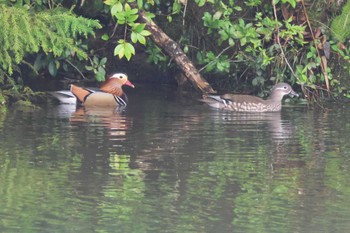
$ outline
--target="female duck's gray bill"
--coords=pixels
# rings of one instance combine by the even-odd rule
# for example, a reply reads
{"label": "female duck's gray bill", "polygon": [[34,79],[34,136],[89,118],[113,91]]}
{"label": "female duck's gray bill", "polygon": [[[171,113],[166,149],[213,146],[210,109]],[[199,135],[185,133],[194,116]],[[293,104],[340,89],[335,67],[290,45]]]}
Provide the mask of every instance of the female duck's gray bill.
{"label": "female duck's gray bill", "polygon": [[295,97],[293,96],[299,97],[299,96],[294,90],[290,90],[292,91],[288,94],[290,97]]}

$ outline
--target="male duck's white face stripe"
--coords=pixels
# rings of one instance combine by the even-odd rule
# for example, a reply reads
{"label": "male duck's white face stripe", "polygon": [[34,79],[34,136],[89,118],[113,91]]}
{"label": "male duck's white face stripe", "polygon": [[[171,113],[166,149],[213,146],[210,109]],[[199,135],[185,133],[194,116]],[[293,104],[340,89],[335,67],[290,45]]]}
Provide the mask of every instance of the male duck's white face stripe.
{"label": "male duck's white face stripe", "polygon": [[112,75],[111,78],[119,78],[120,79],[127,78],[127,75],[123,73],[116,73]]}

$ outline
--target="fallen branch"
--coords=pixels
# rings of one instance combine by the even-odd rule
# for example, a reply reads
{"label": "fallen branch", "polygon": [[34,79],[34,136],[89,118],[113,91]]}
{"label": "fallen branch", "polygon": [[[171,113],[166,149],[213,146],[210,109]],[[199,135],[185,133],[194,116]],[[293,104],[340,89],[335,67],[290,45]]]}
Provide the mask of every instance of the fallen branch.
{"label": "fallen branch", "polygon": [[216,93],[215,92],[210,85],[201,75],[194,65],[186,55],[177,43],[174,41],[159,28],[153,21],[146,17],[146,13],[139,9],[139,19],[141,22],[146,24],[146,28],[152,33],[150,37],[154,42],[159,47],[169,55],[183,72],[187,79],[191,82],[193,86],[200,90],[203,94]]}

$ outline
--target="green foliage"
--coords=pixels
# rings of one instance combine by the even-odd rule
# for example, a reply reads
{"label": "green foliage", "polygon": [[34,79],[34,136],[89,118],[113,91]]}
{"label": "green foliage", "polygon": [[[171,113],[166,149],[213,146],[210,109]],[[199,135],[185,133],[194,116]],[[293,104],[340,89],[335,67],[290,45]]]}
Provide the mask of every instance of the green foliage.
{"label": "green foliage", "polygon": [[[335,95],[342,94],[350,96],[335,78],[333,68],[327,64],[328,59],[323,54],[325,42],[335,44],[331,41],[327,41],[323,34],[314,36],[310,31],[322,30],[324,24],[317,25],[305,15],[302,20],[296,16],[300,11],[306,14],[312,9],[305,8],[299,0],[274,0],[270,5],[258,0],[230,1],[196,0],[198,7],[203,8],[198,12],[203,12],[203,28],[194,31],[193,35],[189,35],[188,39],[180,40],[190,43],[194,41],[192,37],[206,30],[207,35],[203,35],[199,44],[182,44],[184,51],[195,59],[198,65],[202,65],[201,71],[225,74],[236,74],[228,76],[243,79],[253,86],[261,86],[268,82],[286,81],[292,84],[297,83],[312,90],[323,92],[329,89]],[[339,31],[346,34],[348,30],[346,16],[350,5],[348,2],[344,7],[341,20],[338,21]],[[350,54],[344,45],[342,49],[332,46],[331,50],[341,56],[344,60],[349,61]],[[173,13],[180,12],[179,4],[173,4]],[[288,14],[281,13],[284,9]],[[287,20],[286,15],[290,16]]]}
{"label": "green foliage", "polygon": [[148,30],[144,30],[145,26],[145,24],[136,23],[132,25],[131,40],[133,43],[137,43],[138,42],[144,45],[146,44],[146,37],[151,35],[151,34]]}
{"label": "green foliage", "polygon": [[124,57],[125,56],[129,61],[131,57],[131,56],[135,54],[135,49],[133,45],[122,39],[118,41],[118,46],[115,47],[114,51],[114,55],[116,56],[118,55],[120,59]]}
{"label": "green foliage", "polygon": [[[0,3],[0,28],[2,28],[2,32],[0,35],[0,42],[3,46],[0,49],[0,67],[12,75],[14,65],[21,63],[26,55],[36,53],[42,51],[46,54],[53,54],[54,58],[64,55],[68,50],[70,54],[76,56],[80,59],[86,59],[87,55],[85,51],[76,45],[76,41],[79,36],[86,37],[94,34],[94,29],[102,27],[96,20],[92,20],[81,17],[78,17],[71,12],[61,8],[55,8],[48,10],[37,12],[32,12],[29,7],[21,6],[16,6],[9,7]],[[56,63],[49,63],[49,70],[51,74],[55,74]]]}
{"label": "green foliage", "polygon": [[[271,5],[259,0],[232,1],[194,0],[198,7],[203,9],[196,11],[203,14],[202,20],[203,26],[192,34],[187,32],[177,38],[184,51],[193,61],[201,66],[200,71],[226,74],[237,79],[243,79],[253,86],[262,86],[269,82],[287,81],[292,84],[296,83],[315,90],[328,88],[328,84],[339,93],[343,92],[344,88],[339,86],[339,81],[333,78],[332,70],[325,59],[317,50],[316,47],[322,47],[321,38],[310,39],[310,29],[314,31],[313,25],[309,25],[309,18],[300,23],[295,15],[303,9],[303,4],[296,0],[274,0]],[[152,17],[155,12],[160,19],[168,19],[167,27],[171,28],[173,24],[180,22],[179,18],[191,13],[186,12],[186,4],[181,1],[152,1],[140,0],[136,1],[128,0],[108,0],[104,3],[110,7],[112,16],[116,21],[118,26],[124,25],[124,33],[117,38],[117,44],[113,53],[120,58],[126,57],[129,61],[136,52],[135,44],[146,45],[146,50],[149,56],[147,60],[163,67],[169,66],[168,61],[157,47],[146,42],[150,32],[145,29],[145,25],[137,23],[139,11],[143,10]],[[348,54],[345,49],[337,51],[333,48],[331,49],[347,60]],[[287,9],[292,17],[285,19],[281,11]],[[196,44],[194,37],[197,33],[200,43]],[[172,29],[164,29],[174,34],[178,32]],[[104,35],[102,39],[107,40],[111,39],[108,35]],[[189,20],[188,25],[196,27],[199,25],[192,25]],[[305,9],[306,14],[310,9]],[[344,96],[349,96],[344,91]],[[309,36],[304,38],[304,34]],[[202,33],[206,31],[207,35]]]}
{"label": "green foliage", "polygon": [[86,70],[91,71],[92,71],[95,73],[95,77],[97,81],[104,81],[105,79],[106,74],[105,67],[107,60],[107,59],[108,58],[104,57],[101,59],[100,60],[97,56],[93,56],[93,59],[90,59],[90,64],[92,65],[87,65],[85,66]]}
{"label": "green foliage", "polygon": [[203,53],[197,53],[197,58],[199,62],[199,64],[206,64],[205,69],[208,72],[215,70],[217,70],[221,72],[229,72],[230,64],[229,65],[229,60],[227,55],[218,56],[218,57],[212,52],[208,52],[203,55]]}
{"label": "green foliage", "polygon": [[[128,2],[133,2],[135,1],[111,0],[106,0],[105,3],[106,5],[110,6],[110,11],[112,16],[116,21],[119,25],[125,25],[124,38],[117,41],[118,45],[116,46],[114,51],[114,55],[119,57],[121,60],[124,56],[127,60],[131,60],[132,55],[135,55],[135,48],[133,44],[139,43],[145,46],[146,42],[146,37],[152,35],[149,31],[145,29],[146,24],[137,23],[139,9],[143,9],[144,4],[154,4],[153,0],[142,1],[144,0],[137,0],[137,8],[129,6]],[[127,38],[127,32],[130,31],[130,36],[131,44]],[[152,14],[148,16],[153,17]],[[106,35],[104,38],[107,39]]]}
{"label": "green foliage", "polygon": [[154,44],[155,43],[150,42],[147,47],[146,50],[147,55],[148,53],[147,62],[158,65],[159,66],[163,68],[163,70],[165,70],[167,66],[165,64],[169,61],[168,57],[164,54],[162,53],[161,49]]}
{"label": "green foliage", "polygon": [[284,3],[288,3],[294,8],[295,8],[298,1],[296,0],[273,0],[273,4],[275,4],[275,5],[281,2]]}
{"label": "green foliage", "polygon": [[[206,63],[206,71],[215,71],[229,73],[231,69],[231,64],[239,62],[249,67],[261,67],[255,72],[258,77],[258,72],[261,68],[266,69],[277,61],[280,57],[279,55],[281,51],[279,47],[271,43],[277,33],[285,45],[283,49],[292,51],[297,46],[301,46],[305,44],[303,37],[305,30],[305,26],[301,26],[292,24],[290,19],[283,21],[279,21],[273,18],[267,17],[261,12],[257,12],[254,20],[247,21],[242,18],[238,18],[234,20],[236,12],[241,10],[232,2],[225,4],[222,1],[220,7],[215,6],[216,11],[209,12],[205,12],[203,18],[203,24],[208,30],[208,35],[219,35],[218,40],[218,45],[227,45],[230,47],[224,49],[217,55],[212,51],[207,51],[204,60],[202,55],[196,55],[200,64]],[[247,1],[246,6],[257,6],[260,1]],[[262,82],[257,79],[253,78],[252,84],[260,85]],[[229,53],[234,55],[228,57]]]}
{"label": "green foliage", "polygon": [[6,100],[4,96],[0,90],[0,106],[5,105],[6,104]]}
{"label": "green foliage", "polygon": [[346,1],[346,4],[343,6],[341,15],[338,16],[332,21],[331,26],[331,33],[334,38],[338,41],[343,42],[349,37],[350,33],[350,19],[349,21],[350,13],[350,1]]}

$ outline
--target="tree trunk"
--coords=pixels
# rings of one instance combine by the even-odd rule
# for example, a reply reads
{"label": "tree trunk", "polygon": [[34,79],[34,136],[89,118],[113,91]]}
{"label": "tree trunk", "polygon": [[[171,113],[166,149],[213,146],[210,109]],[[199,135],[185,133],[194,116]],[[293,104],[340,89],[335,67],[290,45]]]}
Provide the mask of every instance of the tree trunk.
{"label": "tree trunk", "polygon": [[159,28],[152,20],[148,20],[144,11],[139,10],[139,20],[146,24],[146,28],[152,33],[151,38],[157,45],[159,47],[169,55],[176,63],[183,72],[187,79],[191,82],[193,86],[200,90],[203,94],[214,93],[215,92],[207,81],[203,78],[194,65],[189,59],[177,43],[174,41]]}

